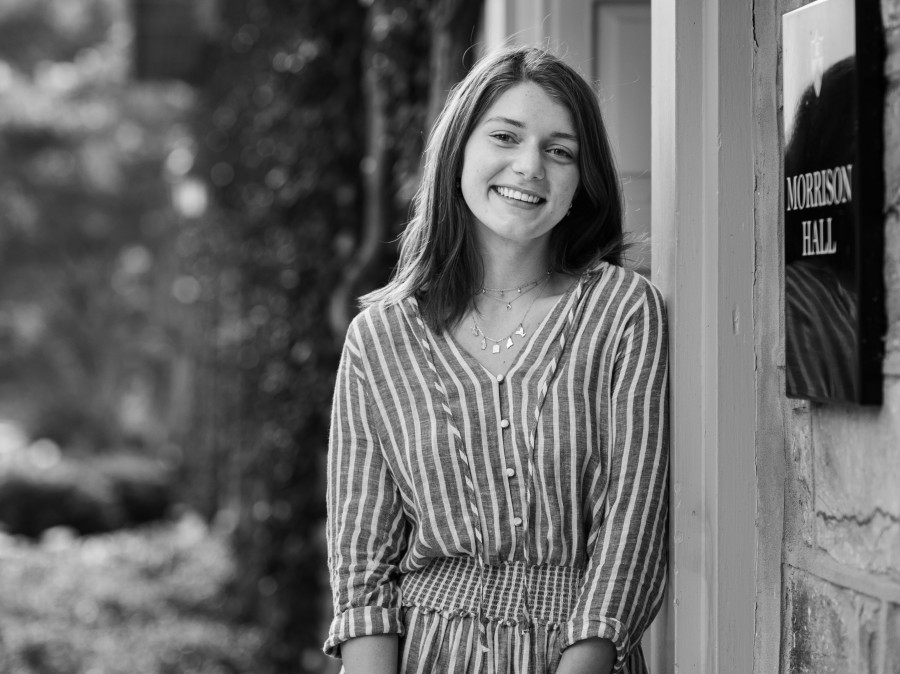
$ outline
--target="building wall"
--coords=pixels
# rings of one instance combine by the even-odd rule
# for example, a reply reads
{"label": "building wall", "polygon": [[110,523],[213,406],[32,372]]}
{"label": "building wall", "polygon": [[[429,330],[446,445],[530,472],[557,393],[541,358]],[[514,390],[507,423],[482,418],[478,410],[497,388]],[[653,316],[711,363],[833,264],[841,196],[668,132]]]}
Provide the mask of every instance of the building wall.
{"label": "building wall", "polygon": [[888,329],[884,367],[884,401],[881,407],[826,405],[788,399],[784,396],[783,249],[780,179],[781,172],[780,27],[782,14],[808,3],[799,0],[758,0],[754,6],[755,167],[756,181],[756,338],[759,393],[758,397],[757,478],[759,500],[756,651],[754,671],[803,673],[848,672],[900,673],[900,0],[881,0],[887,50],[885,117],[885,270]]}

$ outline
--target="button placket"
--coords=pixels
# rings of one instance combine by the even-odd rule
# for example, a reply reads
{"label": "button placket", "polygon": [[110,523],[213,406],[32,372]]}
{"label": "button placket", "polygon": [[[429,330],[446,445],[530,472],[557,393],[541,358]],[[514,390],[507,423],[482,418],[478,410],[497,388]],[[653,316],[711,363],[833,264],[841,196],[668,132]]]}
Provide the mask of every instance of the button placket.
{"label": "button placket", "polygon": [[517,529],[523,525],[523,520],[520,514],[516,514],[516,505],[519,501],[517,473],[513,463],[514,458],[507,454],[506,447],[515,448],[515,438],[512,434],[511,423],[509,415],[511,393],[506,385],[508,377],[499,373],[495,378],[494,388],[497,419],[499,417],[499,443],[503,465],[503,473],[505,477],[505,492],[507,500],[506,505],[513,539],[512,544],[513,549],[517,549],[519,545]]}

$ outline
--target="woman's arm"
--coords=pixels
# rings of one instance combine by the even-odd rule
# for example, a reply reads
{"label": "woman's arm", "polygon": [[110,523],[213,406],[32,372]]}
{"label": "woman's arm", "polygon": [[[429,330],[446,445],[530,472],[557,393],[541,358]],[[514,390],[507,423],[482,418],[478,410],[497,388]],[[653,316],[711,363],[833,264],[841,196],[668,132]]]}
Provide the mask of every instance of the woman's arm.
{"label": "woman's arm", "polygon": [[399,671],[398,652],[398,638],[396,634],[380,634],[349,639],[341,645],[341,651],[345,674],[395,674]]}
{"label": "woman's arm", "polygon": [[575,643],[564,650],[556,674],[611,674],[616,660],[616,650],[613,642],[607,639],[589,638]]}
{"label": "woman's arm", "polygon": [[368,381],[358,322],[353,323],[348,334],[336,381],[327,466],[327,524],[328,560],[333,598],[334,616],[325,646],[327,655],[339,657],[344,643],[351,639],[377,635],[402,634],[398,565],[406,548],[406,521],[403,514],[401,496],[383,455],[377,431],[375,406],[370,403],[371,392]]}
{"label": "woman's arm", "polygon": [[602,428],[602,474],[593,489],[592,522],[587,542],[588,556],[581,592],[561,639],[562,654],[582,641],[596,638],[612,641],[615,660],[613,671],[622,670],[663,600],[666,574],[668,455],[667,422],[667,340],[664,309],[659,291],[648,283],[637,280],[624,296],[623,322],[616,332],[615,344],[609,382],[597,393],[607,396],[608,418],[599,421]]}

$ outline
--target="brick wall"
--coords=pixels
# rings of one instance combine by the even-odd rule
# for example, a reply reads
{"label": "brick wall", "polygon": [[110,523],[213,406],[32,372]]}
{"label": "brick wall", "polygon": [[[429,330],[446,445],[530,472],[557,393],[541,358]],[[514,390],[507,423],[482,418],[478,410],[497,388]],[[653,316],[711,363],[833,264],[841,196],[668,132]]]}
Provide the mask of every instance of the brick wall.
{"label": "brick wall", "polygon": [[[885,118],[885,210],[886,246],[885,265],[888,329],[884,370],[884,404],[880,407],[827,406],[784,398],[782,237],[771,232],[776,221],[782,231],[779,189],[781,138],[777,121],[780,114],[780,15],[807,3],[799,0],[756,1],[754,9],[756,43],[754,73],[757,120],[756,167],[757,282],[756,305],[758,313],[757,351],[760,370],[758,478],[760,504],[759,545],[780,548],[780,561],[758,564],[756,672],[827,673],[900,673],[900,0],[881,0],[887,47]],[[770,363],[775,376],[764,374]]]}

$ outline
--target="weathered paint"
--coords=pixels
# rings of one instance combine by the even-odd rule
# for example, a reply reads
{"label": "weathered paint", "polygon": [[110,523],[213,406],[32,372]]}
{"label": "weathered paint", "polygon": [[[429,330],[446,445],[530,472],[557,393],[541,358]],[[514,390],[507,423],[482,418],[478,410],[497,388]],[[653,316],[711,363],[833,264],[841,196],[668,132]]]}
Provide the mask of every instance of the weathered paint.
{"label": "weathered paint", "polygon": [[652,3],[654,95],[653,192],[653,278],[667,295],[672,336],[673,552],[674,664],[680,672],[746,671],[753,658],[756,539],[756,476],[755,472],[756,406],[753,287],[754,277],[752,43],[752,17],[749,4],[696,0],[675,3],[660,1]]}
{"label": "weathered paint", "polygon": [[811,476],[807,470],[796,482],[785,482],[785,463],[793,448],[799,455],[810,439],[801,423],[793,434],[786,435],[786,421],[806,404],[791,406],[784,398],[784,355],[781,329],[783,276],[782,241],[778,224],[780,208],[778,175],[781,143],[778,111],[777,50],[780,23],[771,3],[754,2],[753,33],[754,135],[754,187],[755,243],[754,305],[757,382],[757,436],[756,455],[757,477],[757,561],[754,659],[753,672],[779,672],[782,610],[782,544],[786,516],[799,521],[798,529],[802,531],[803,512],[809,512]]}

